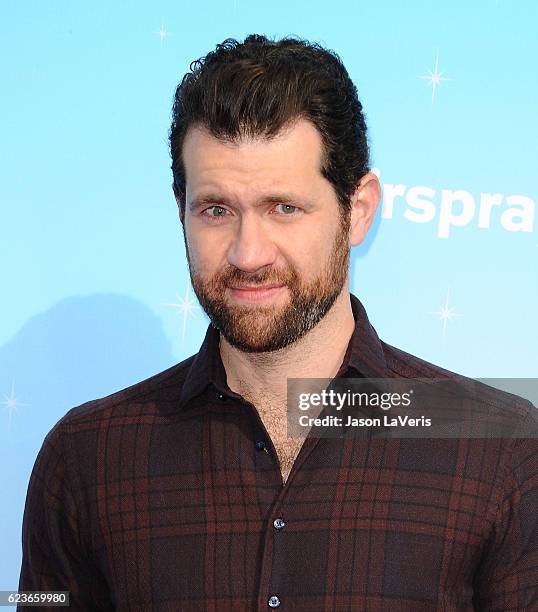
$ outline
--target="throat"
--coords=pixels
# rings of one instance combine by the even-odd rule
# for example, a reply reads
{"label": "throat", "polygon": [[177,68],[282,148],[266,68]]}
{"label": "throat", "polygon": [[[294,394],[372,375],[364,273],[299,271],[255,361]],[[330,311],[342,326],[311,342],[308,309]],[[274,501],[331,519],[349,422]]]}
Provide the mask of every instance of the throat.
{"label": "throat", "polygon": [[304,441],[304,436],[287,436],[287,407],[285,401],[274,403],[270,403],[265,400],[258,400],[257,403],[251,402],[256,408],[262,422],[276,450],[283,482],[286,482]]}

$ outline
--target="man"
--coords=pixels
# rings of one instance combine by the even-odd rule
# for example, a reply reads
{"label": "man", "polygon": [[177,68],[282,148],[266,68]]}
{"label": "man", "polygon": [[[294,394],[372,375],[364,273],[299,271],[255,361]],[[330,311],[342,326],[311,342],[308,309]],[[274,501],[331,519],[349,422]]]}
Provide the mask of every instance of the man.
{"label": "man", "polygon": [[[273,41],[253,34],[242,43],[229,39],[193,65],[177,89],[170,138],[174,184],[193,288],[211,322],[199,353],[165,371],[114,394],[71,409],[48,434],[36,462],[29,487],[23,526],[23,559],[19,590],[69,590],[72,609],[87,610],[394,610],[538,610],[538,445],[533,438],[463,439],[287,436],[287,379],[420,378],[466,379],[380,341],[357,297],[349,293],[349,248],[363,241],[380,200],[380,182],[369,170],[366,128],[356,90],[338,56],[319,46],[294,38]],[[503,405],[522,423],[536,423],[535,408],[526,400],[498,391],[491,396],[491,405]]]}

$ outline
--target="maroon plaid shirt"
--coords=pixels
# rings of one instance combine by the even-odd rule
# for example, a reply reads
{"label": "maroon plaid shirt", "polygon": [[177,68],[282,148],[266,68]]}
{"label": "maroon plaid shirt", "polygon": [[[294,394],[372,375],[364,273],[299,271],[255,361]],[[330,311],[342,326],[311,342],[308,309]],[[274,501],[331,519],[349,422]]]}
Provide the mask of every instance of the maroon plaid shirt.
{"label": "maroon plaid shirt", "polygon": [[[538,610],[538,439],[427,439],[307,438],[284,486],[275,448],[254,406],[229,389],[218,349],[218,331],[210,325],[199,353],[157,375],[114,394],[71,409],[49,432],[38,455],[30,481],[23,522],[23,557],[19,590],[70,590],[71,609],[142,611],[248,610],[325,611]],[[380,341],[359,300],[351,294],[356,326],[338,377],[452,377],[456,375]],[[522,418],[537,419],[531,402],[498,391]]]}

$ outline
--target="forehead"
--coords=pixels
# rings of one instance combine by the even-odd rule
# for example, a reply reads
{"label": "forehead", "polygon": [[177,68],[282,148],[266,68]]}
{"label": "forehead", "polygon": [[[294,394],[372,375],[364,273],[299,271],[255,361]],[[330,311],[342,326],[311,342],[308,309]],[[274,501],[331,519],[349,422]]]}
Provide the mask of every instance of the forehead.
{"label": "forehead", "polygon": [[215,138],[207,129],[197,126],[189,128],[183,144],[183,159],[186,175],[187,191],[192,192],[207,186],[218,187],[235,186],[240,187],[265,188],[285,183],[292,187],[301,187],[323,179],[321,172],[322,148],[322,138],[316,127],[310,122],[304,119],[299,120],[270,139],[262,138],[243,138],[233,143]]}

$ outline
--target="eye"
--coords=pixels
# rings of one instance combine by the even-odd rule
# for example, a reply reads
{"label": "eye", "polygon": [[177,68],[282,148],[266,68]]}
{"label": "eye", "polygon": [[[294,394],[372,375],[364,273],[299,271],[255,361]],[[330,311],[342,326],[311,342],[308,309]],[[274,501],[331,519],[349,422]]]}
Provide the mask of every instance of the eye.
{"label": "eye", "polygon": [[280,203],[275,206],[280,206],[284,212],[282,216],[292,216],[295,212],[301,210],[297,207],[286,203]]}
{"label": "eye", "polygon": [[[223,207],[219,205],[214,205],[207,208],[202,211],[201,215],[212,220],[217,220],[226,216],[226,209]],[[218,211],[218,214],[207,214],[206,215],[207,211],[212,211],[210,210]]]}

